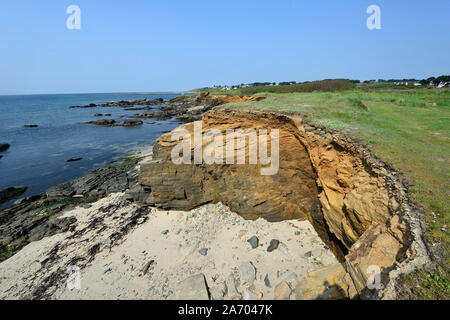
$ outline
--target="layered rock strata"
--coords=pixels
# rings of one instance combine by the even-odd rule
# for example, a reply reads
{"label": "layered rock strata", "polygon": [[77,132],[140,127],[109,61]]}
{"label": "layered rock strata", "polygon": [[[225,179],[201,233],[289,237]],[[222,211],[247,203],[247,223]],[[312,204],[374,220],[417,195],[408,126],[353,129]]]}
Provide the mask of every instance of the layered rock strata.
{"label": "layered rock strata", "polygon": [[[279,169],[275,175],[261,175],[261,168],[266,166],[259,160],[254,164],[249,164],[251,143],[245,145],[246,164],[208,163],[195,161],[195,151],[198,146],[194,141],[195,122],[177,128],[190,135],[190,164],[176,164],[172,161],[174,148],[182,139],[172,139],[172,132],[161,136],[155,144],[153,161],[141,167],[141,184],[148,193],[145,203],[168,209],[191,209],[206,203],[222,202],[247,219],[265,218],[269,221],[292,219],[309,220],[323,240],[333,251],[342,264],[331,270],[319,270],[299,286],[308,290],[297,289],[297,298],[314,297],[331,297],[352,298],[357,296],[366,297],[380,297],[389,279],[389,272],[403,262],[416,256],[418,252],[411,249],[411,243],[418,240],[410,233],[410,209],[406,192],[401,180],[383,163],[374,157],[363,147],[345,137],[303,125],[300,118],[275,113],[228,110],[213,110],[202,117],[200,131],[204,134],[214,129],[226,136],[226,130],[255,129],[258,136],[258,147],[265,137],[260,130],[279,131]],[[202,151],[217,145],[216,139],[200,139]],[[223,147],[225,159],[228,151],[239,152],[238,143],[232,148]],[[331,273],[335,291],[327,292]],[[415,248],[422,248],[423,244],[415,244]]]}

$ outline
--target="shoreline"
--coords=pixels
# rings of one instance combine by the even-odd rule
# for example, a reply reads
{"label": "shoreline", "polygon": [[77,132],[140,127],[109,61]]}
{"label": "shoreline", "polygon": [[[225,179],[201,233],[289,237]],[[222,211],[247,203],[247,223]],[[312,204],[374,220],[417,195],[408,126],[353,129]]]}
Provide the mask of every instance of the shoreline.
{"label": "shoreline", "polygon": [[[126,191],[110,193],[93,201],[81,202],[63,209],[51,219],[66,222],[66,227],[35,239],[10,258],[0,264],[0,277],[3,285],[0,291],[0,299],[183,299],[246,300],[284,298],[295,298],[295,292],[290,289],[296,281],[305,280],[307,273],[321,267],[330,267],[338,263],[331,250],[324,244],[308,221],[290,220],[272,223],[261,218],[255,221],[247,220],[220,203],[206,205],[187,211],[159,209],[136,203],[128,187]],[[122,161],[126,162],[131,157],[137,159],[130,171],[139,171],[139,166],[152,160],[153,146],[145,146]],[[81,286],[79,290],[67,287],[69,275],[65,268],[73,265],[81,269]],[[273,252],[268,252],[274,238],[280,242]],[[257,237],[259,243],[255,246],[250,244],[251,237]],[[191,285],[204,294],[196,295],[191,292]],[[193,277],[203,277],[205,282],[193,282]]]}
{"label": "shoreline", "polygon": [[[318,127],[306,122],[304,127],[301,120],[277,113],[242,111],[223,110],[219,108],[203,118],[207,124],[209,120],[216,125],[222,122],[228,123],[233,117],[237,119],[234,123],[249,121],[246,125],[259,125],[272,121],[292,135],[291,143],[296,145],[300,139],[303,150],[299,153],[295,152],[295,148],[289,148],[289,143],[284,147],[290,150],[282,153],[286,155],[293,153],[305,160],[294,162],[301,167],[305,168],[309,165],[313,165],[321,186],[319,200],[326,201],[317,211],[307,213],[315,216],[310,217],[314,226],[315,234],[320,236],[319,244],[331,254],[330,245],[345,245],[347,250],[341,252],[345,257],[345,263],[336,256],[341,263],[334,261],[325,262],[319,259],[321,264],[306,272],[300,271],[301,275],[306,277],[296,280],[301,285],[298,293],[293,286],[288,284],[288,278],[282,279],[277,275],[277,282],[274,297],[284,288],[288,294],[283,295],[283,299],[311,297],[318,293],[328,294],[330,298],[352,298],[364,293],[366,297],[376,298],[373,294],[380,298],[394,298],[396,292],[395,287],[398,276],[405,272],[410,271],[419,264],[425,261],[429,261],[429,253],[422,241],[422,228],[418,219],[421,213],[408,198],[402,177],[396,173],[387,165],[367,151],[366,147],[355,142],[351,139],[337,132],[330,131],[323,127]],[[133,237],[142,223],[144,226],[148,219],[160,219],[165,214],[169,216],[178,214],[179,219],[187,217],[180,229],[175,221],[165,224],[171,227],[157,232],[153,230],[149,235],[153,236],[160,235],[166,236],[173,233],[178,236],[182,230],[188,228],[192,223],[188,217],[199,214],[203,217],[195,222],[195,228],[189,232],[190,236],[186,238],[188,246],[198,237],[202,238],[206,235],[209,229],[213,230],[215,225],[222,225],[218,220],[206,229],[202,229],[206,221],[216,218],[215,209],[221,213],[228,210],[234,217],[226,227],[229,231],[236,222],[244,217],[252,215],[244,210],[254,210],[252,205],[247,209],[241,205],[235,206],[232,199],[228,199],[226,195],[218,198],[217,203],[206,198],[202,199],[197,197],[196,174],[205,175],[199,190],[203,188],[203,181],[207,188],[217,188],[221,190],[221,186],[214,186],[213,181],[225,181],[233,178],[222,168],[217,168],[218,177],[214,176],[213,170],[209,170],[209,173],[201,173],[190,167],[186,167],[179,171],[172,172],[165,156],[170,145],[166,143],[167,135],[163,135],[158,139],[156,148],[144,147],[135,154],[136,158],[131,157],[125,158],[123,164],[93,171],[89,177],[83,177],[68,185],[58,187],[48,192],[46,196],[55,197],[68,196],[78,198],[83,194],[83,200],[71,207],[61,207],[65,211],[58,215],[58,222],[64,221],[59,226],[57,221],[48,221],[51,225],[44,228],[44,234],[39,239],[40,234],[34,237],[32,245],[42,240],[44,244],[49,239],[58,239],[64,242],[61,235],[68,235],[66,239],[72,239],[67,243],[67,247],[78,237],[83,238],[84,234],[92,232],[96,234],[107,230],[110,223],[106,221],[113,215],[118,214],[122,217],[129,216],[129,220],[120,220],[118,225],[111,222],[114,226],[109,237],[113,241],[109,245],[104,243],[93,243],[90,239],[84,239],[88,244],[93,246],[81,255],[83,263],[79,265],[87,270],[93,279],[101,277],[100,269],[96,268],[92,269],[91,262],[95,263],[97,254],[109,246],[109,251],[127,241],[127,235]],[[236,270],[234,280],[229,280],[224,274],[217,276],[209,273],[203,269],[204,265],[198,265],[194,270],[187,272],[182,266],[187,263],[184,259],[180,266],[180,274],[167,276],[159,283],[163,286],[167,279],[175,278],[179,282],[170,284],[170,290],[164,294],[152,292],[152,296],[162,299],[171,299],[178,298],[183,299],[179,292],[183,292],[183,286],[200,285],[198,292],[210,292],[201,284],[207,283],[210,289],[214,287],[215,279],[220,279],[220,286],[216,289],[224,293],[220,296],[232,299],[234,295],[227,296],[226,290],[222,290],[224,285],[234,293],[233,284],[238,276],[239,285],[245,284],[240,278],[255,274],[255,256],[252,262],[243,266],[226,267]],[[327,220],[319,221],[322,214],[333,214],[332,219],[343,221],[353,218],[344,212],[342,217],[338,216],[342,213],[329,211],[330,206],[327,201],[338,201],[339,197],[354,193],[376,195],[379,200],[378,207],[374,208],[370,198],[359,198],[345,199],[348,212],[360,212],[357,214],[364,214],[364,212],[376,212],[380,215],[380,219],[388,219],[382,222],[378,221],[370,224],[368,228],[362,225],[354,227],[365,229],[351,240],[349,237],[358,234],[350,229],[336,229],[337,225],[328,225]],[[365,288],[365,265],[382,263],[382,267],[387,269],[383,284],[387,285],[386,290],[374,293],[367,292]],[[55,283],[60,283],[66,276],[64,272],[58,270],[50,284],[42,283],[30,298],[36,299],[58,297],[53,295],[59,290]],[[60,251],[62,242],[58,242],[44,250],[49,254],[41,263],[42,267],[38,270],[45,270],[46,261],[51,260],[50,268],[54,267],[60,270],[57,260],[61,258],[60,254],[64,255],[64,251]],[[334,295],[338,293],[321,288],[322,277],[326,276],[327,281],[330,281],[331,274],[338,287],[344,288],[345,296]],[[267,252],[271,252],[272,242],[276,243],[275,248],[285,255],[286,244],[293,238],[284,239],[281,246],[278,238],[282,235],[278,235],[268,242],[270,236],[266,235],[265,246],[267,246]],[[189,250],[189,254],[185,258],[196,251],[201,256],[206,256],[210,245],[214,248],[220,248],[223,241],[218,243],[205,245],[201,241]],[[261,294],[268,297],[273,292],[263,291],[264,286],[256,288],[259,293],[254,290],[249,293],[244,288],[240,287],[240,298],[246,298],[254,299]],[[279,206],[272,200],[279,201],[276,196],[273,200],[269,194],[263,203],[268,209]],[[135,263],[128,270],[116,269],[121,275],[126,277],[127,272],[137,271]],[[184,203],[184,207],[192,207],[197,209],[178,211],[174,210],[180,203]],[[156,259],[152,259],[145,264],[143,270],[144,276]],[[327,185],[334,184],[335,179],[341,182],[339,189],[328,189]],[[119,258],[109,261],[105,255],[101,261],[117,266]],[[260,274],[259,280],[267,287],[273,288],[268,284],[267,276]],[[236,180],[232,184],[235,192],[249,185],[235,184]],[[323,196],[325,192],[342,192],[333,198]],[[244,201],[248,200],[254,190],[244,188],[243,192],[247,192]],[[167,179],[167,183],[158,182],[161,178],[153,176],[158,172]],[[160,248],[170,236],[158,240],[156,248]],[[69,298],[75,298],[80,296],[70,294],[61,289],[60,293]],[[27,251],[20,251],[14,259],[20,259],[27,255]],[[93,295],[104,287],[92,285]],[[170,271],[170,263],[158,272]],[[142,176],[140,165],[146,163],[144,174]],[[332,234],[341,238],[326,240],[328,234],[331,238]],[[308,221],[307,217],[295,217],[296,221],[301,220]],[[123,263],[126,265],[127,255],[122,252]],[[77,214],[78,210],[88,210],[88,212],[83,211],[87,216]],[[382,248],[389,244],[389,253],[385,252]],[[112,232],[124,223],[120,232]],[[56,286],[55,290],[48,295],[47,290]],[[270,232],[277,222],[270,222]],[[127,257],[132,260],[136,259],[137,251],[134,255]],[[250,175],[249,179],[255,182],[258,178]],[[286,218],[277,221],[285,222],[294,221]],[[194,266],[200,256],[189,263]],[[383,210],[393,213],[384,217]],[[240,234],[242,230],[234,230],[233,235]],[[304,257],[311,258],[311,253],[305,252]],[[306,248],[311,248],[311,243],[305,241]],[[282,203],[288,204],[292,199],[287,198]],[[160,260],[166,251],[157,254]],[[136,276],[142,277],[135,273],[132,278],[127,278],[134,281]],[[280,185],[275,183],[277,189],[275,193],[280,191]],[[246,220],[251,226],[256,220]],[[120,296],[103,296],[107,298],[120,298]],[[249,244],[252,238],[250,234],[246,239]],[[301,257],[296,257],[295,262],[303,261]],[[212,180],[208,181],[208,174],[213,174]],[[342,238],[349,242],[339,244]],[[195,276],[193,278],[181,279],[189,275]],[[208,191],[206,197],[215,196]],[[320,161],[321,157],[326,157],[326,162]],[[125,176],[127,181],[126,188],[123,183]],[[177,239],[174,245],[182,245]],[[173,249],[179,255],[185,253]],[[181,196],[180,190],[184,190],[184,197]],[[281,208],[275,215],[284,212]],[[374,190],[368,190],[366,186],[371,186]],[[175,261],[176,257],[171,257],[170,262]],[[258,266],[259,270],[264,270],[264,266]],[[327,171],[330,167],[335,169],[331,172]],[[142,177],[141,181],[137,182],[137,177]],[[237,197],[232,192],[228,196]],[[146,228],[155,227],[151,223]],[[364,249],[373,247],[375,251]],[[382,260],[387,257],[393,261]],[[226,210],[222,203],[229,206]],[[353,174],[347,170],[356,170]],[[205,206],[205,203],[216,203],[215,205],[209,204]],[[363,219],[371,219],[369,215]],[[111,283],[115,283],[115,279],[111,279]],[[251,199],[252,203],[260,204]],[[287,192],[290,198],[292,192]],[[385,240],[384,246],[379,246]],[[176,294],[173,288],[178,288]],[[241,246],[245,243],[242,238]],[[285,197],[284,192],[280,197]],[[199,236],[194,236],[197,231]],[[189,187],[189,193],[185,189]],[[247,224],[245,228],[251,228]],[[75,256],[75,260],[81,256]],[[108,273],[108,269],[102,273]],[[129,290],[125,286],[123,290]],[[313,178],[312,174],[307,176]],[[336,246],[332,252],[335,253]],[[335,203],[330,204],[336,207]],[[136,238],[137,242],[142,241]],[[299,250],[298,246],[294,251]],[[197,206],[195,201],[199,201]],[[151,215],[156,212],[156,216]],[[209,261],[206,266],[210,265]],[[62,262],[67,263],[72,261]]]}

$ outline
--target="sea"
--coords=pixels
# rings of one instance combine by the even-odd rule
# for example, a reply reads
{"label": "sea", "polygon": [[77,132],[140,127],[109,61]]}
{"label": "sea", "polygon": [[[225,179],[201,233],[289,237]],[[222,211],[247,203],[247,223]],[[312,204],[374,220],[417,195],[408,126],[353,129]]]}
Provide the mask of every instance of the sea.
{"label": "sea", "polygon": [[[98,93],[94,94],[53,94],[31,95],[10,95],[0,96],[0,143],[7,143],[11,145],[7,151],[1,153],[0,164],[0,190],[7,187],[28,186],[27,192],[20,198],[41,193],[53,186],[81,176],[94,169],[117,162],[128,156],[152,145],[159,136],[177,127],[180,123],[175,119],[166,120],[144,119],[144,125],[134,127],[104,127],[86,124],[85,122],[101,119],[114,119],[118,122],[129,119],[132,114],[150,111],[126,111],[120,107],[69,108],[74,105],[98,104],[112,101],[162,98],[166,101],[180,95],[178,94],[137,94],[115,93]],[[109,117],[93,117],[97,113],[111,113]],[[75,162],[65,162],[72,158],[83,158]],[[10,206],[14,201],[3,204],[2,208]],[[23,125],[39,125],[35,128],[27,128]],[[156,124],[145,124],[146,121],[154,121]]]}

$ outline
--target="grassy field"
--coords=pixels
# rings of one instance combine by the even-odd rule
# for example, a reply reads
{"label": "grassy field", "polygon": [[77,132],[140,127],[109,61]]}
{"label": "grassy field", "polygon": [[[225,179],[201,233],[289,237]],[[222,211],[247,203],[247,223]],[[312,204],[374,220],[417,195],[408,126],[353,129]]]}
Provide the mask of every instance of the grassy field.
{"label": "grassy field", "polygon": [[342,131],[366,144],[372,152],[394,168],[404,174],[412,184],[410,188],[411,194],[425,210],[431,232],[427,236],[432,243],[438,243],[442,250],[442,263],[448,271],[449,254],[449,196],[450,188],[449,184],[450,136],[450,89],[421,89],[411,90],[379,89],[375,90],[355,88],[351,90],[335,92],[283,93],[263,93],[268,98],[258,102],[248,102],[228,105],[233,108],[247,108],[293,112],[303,115],[310,122]]}

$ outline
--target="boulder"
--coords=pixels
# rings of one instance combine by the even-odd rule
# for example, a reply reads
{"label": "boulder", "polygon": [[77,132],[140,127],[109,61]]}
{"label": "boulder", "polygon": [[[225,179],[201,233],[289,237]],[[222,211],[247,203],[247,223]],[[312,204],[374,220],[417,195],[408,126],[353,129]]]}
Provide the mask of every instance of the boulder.
{"label": "boulder", "polygon": [[227,294],[228,299],[231,300],[238,300],[242,298],[242,295],[237,291],[235,278],[234,277],[232,273],[230,273],[230,274],[226,280]]}
{"label": "boulder", "polygon": [[259,240],[257,236],[252,236],[251,238],[246,241],[251,245],[251,247],[254,249],[258,247],[259,245]]}
{"label": "boulder", "polygon": [[20,187],[11,187],[5,188],[0,190],[0,205],[4,203],[14,199],[26,192],[27,188],[28,187],[22,186]]}
{"label": "boulder", "polygon": [[122,126],[126,127],[139,126],[143,124],[143,121],[139,120],[125,120],[122,125]]}
{"label": "boulder", "polygon": [[177,300],[209,300],[209,296],[205,278],[203,274],[197,274],[186,279],[178,283],[177,288]]}
{"label": "boulder", "polygon": [[306,278],[298,282],[294,290],[296,300],[319,300],[342,299],[347,299],[356,297],[357,293],[352,281],[342,264],[338,263],[318,269],[308,273]]}
{"label": "boulder", "polygon": [[277,249],[280,243],[279,240],[275,239],[272,239],[270,242],[270,243],[267,249],[267,252],[271,252]]}
{"label": "boulder", "polygon": [[8,148],[9,150],[10,144],[6,143],[0,143],[0,152],[6,151]]}
{"label": "boulder", "polygon": [[240,280],[241,284],[245,284],[246,283],[250,285],[254,282],[256,274],[256,270],[254,266],[249,262],[244,262],[240,264],[239,269]]}
{"label": "boulder", "polygon": [[284,281],[283,281],[276,286],[274,290],[274,300],[289,300],[292,291],[288,284]]}
{"label": "boulder", "polygon": [[25,128],[34,128],[38,127],[38,125],[32,124],[30,125],[24,125]]}
{"label": "boulder", "polygon": [[[351,276],[360,295],[367,297],[376,295],[376,290],[382,289],[382,286],[388,282],[388,270],[393,267],[403,246],[403,237],[405,226],[399,222],[399,216],[394,216],[390,221],[390,227],[375,223],[368,229],[352,247],[346,257],[347,270]],[[375,282],[374,273],[379,274],[380,288],[373,287],[368,289],[368,284],[374,284],[373,282],[369,282],[369,278]]]}
{"label": "boulder", "polygon": [[93,103],[86,105],[82,105],[78,106],[78,105],[68,107],[71,108],[90,108],[97,107],[97,105]]}

